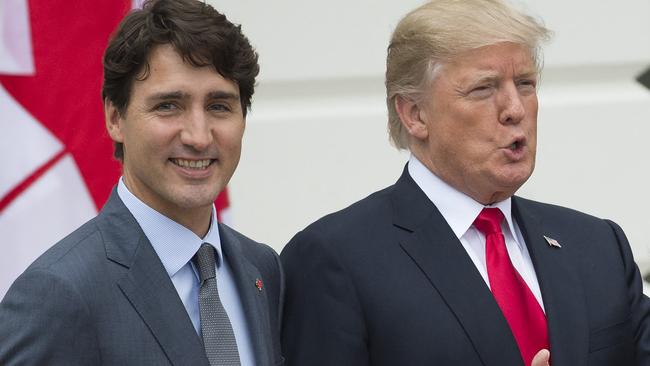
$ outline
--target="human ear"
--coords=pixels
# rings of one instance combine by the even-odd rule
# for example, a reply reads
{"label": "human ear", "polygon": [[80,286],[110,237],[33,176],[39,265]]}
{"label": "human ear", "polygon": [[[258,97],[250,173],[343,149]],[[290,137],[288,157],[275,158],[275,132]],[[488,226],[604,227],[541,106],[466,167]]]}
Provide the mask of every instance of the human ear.
{"label": "human ear", "polygon": [[124,138],[121,130],[123,122],[123,118],[117,109],[112,102],[105,98],[104,103],[104,108],[106,128],[109,135],[113,141],[122,143]]}
{"label": "human ear", "polygon": [[409,134],[411,136],[419,140],[425,140],[428,136],[428,131],[426,121],[426,115],[419,103],[403,96],[397,96],[395,99],[395,108],[402,124]]}

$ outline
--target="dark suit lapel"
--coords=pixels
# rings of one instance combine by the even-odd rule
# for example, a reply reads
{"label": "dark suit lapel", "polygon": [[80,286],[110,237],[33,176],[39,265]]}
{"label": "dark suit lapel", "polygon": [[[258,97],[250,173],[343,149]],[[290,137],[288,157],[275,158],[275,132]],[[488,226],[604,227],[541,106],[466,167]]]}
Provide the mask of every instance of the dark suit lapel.
{"label": "dark suit lapel", "polygon": [[258,269],[249,260],[244,253],[239,239],[226,228],[220,224],[220,231],[221,244],[224,255],[233,272],[238,292],[241,299],[247,322],[255,354],[256,364],[261,365],[271,365],[273,357],[271,350],[269,346],[271,339],[270,322],[268,316],[269,307],[266,292],[262,286],[261,292],[256,286],[256,280],[264,281]]}
{"label": "dark suit lapel", "polygon": [[484,365],[488,366],[519,365],[523,364],[518,348],[505,319],[483,279],[457,238],[440,213],[416,184],[406,170],[395,186],[393,194],[394,224],[405,232],[400,244],[404,250],[425,275],[455,315],[469,337]]}
{"label": "dark suit lapel", "polygon": [[149,328],[172,365],[209,365],[202,344],[172,283],[155,251],[135,220],[114,191],[107,204],[102,210],[99,222],[104,239],[108,259],[128,268],[127,274],[116,283]]}
{"label": "dark suit lapel", "polygon": [[588,346],[589,338],[585,304],[581,285],[577,275],[567,261],[566,249],[553,247],[544,239],[544,235],[559,240],[562,245],[570,246],[570,243],[562,243],[562,238],[555,236],[551,228],[546,228],[541,218],[535,216],[528,208],[525,201],[517,197],[513,197],[513,214],[521,230],[527,245],[537,276],[541,291],[547,318],[551,348],[551,355],[554,366],[568,365],[573,366],[587,365]]}

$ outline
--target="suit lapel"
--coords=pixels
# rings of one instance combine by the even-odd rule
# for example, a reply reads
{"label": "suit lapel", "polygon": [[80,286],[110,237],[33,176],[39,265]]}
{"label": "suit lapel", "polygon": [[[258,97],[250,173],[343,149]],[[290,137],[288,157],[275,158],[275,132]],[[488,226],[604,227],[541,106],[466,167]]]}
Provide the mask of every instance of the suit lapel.
{"label": "suit lapel", "polygon": [[135,220],[119,198],[114,190],[100,216],[99,224],[103,235],[108,259],[128,268],[126,275],[118,280],[117,285],[151,331],[172,365],[209,365],[200,339],[194,329],[187,313],[171,281],[153,248]]}
{"label": "suit lapel", "polygon": [[273,355],[269,346],[271,337],[268,301],[266,293],[262,288],[261,292],[256,286],[257,279],[264,281],[259,271],[248,259],[243,252],[240,240],[227,228],[220,224],[219,226],[222,249],[225,257],[233,272],[238,292],[241,299],[255,353],[255,357],[257,365],[268,365],[272,364]]}
{"label": "suit lapel", "polygon": [[547,318],[553,365],[564,365],[579,366],[586,365],[588,352],[588,323],[586,317],[586,306],[579,279],[567,261],[566,249],[551,247],[544,238],[544,235],[557,239],[563,244],[570,245],[570,243],[564,243],[551,231],[545,227],[541,219],[533,214],[528,208],[525,201],[517,197],[513,197],[513,213],[525,239],[537,276],[541,291]]}
{"label": "suit lapel", "polygon": [[411,178],[406,169],[393,191],[394,224],[406,232],[399,244],[426,276],[433,286],[448,305],[469,337],[485,366],[519,365],[523,364],[517,345],[504,317],[480,274],[441,214]]}

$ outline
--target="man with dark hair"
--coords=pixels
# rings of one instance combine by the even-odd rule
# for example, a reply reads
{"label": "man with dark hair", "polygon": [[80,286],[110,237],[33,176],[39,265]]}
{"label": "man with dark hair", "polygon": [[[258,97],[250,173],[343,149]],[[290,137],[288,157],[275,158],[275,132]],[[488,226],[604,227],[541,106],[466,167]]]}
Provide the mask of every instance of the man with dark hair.
{"label": "man with dark hair", "polygon": [[124,18],[105,52],[103,96],[107,131],[115,143],[115,156],[122,162],[123,174],[107,202],[98,215],[48,250],[15,281],[0,305],[0,365],[30,364],[37,365],[275,365],[282,362],[279,343],[279,326],[283,292],[283,278],[277,255],[271,248],[255,242],[217,221],[213,202],[233,174],[239,160],[246,115],[259,69],[257,55],[240,29],[207,4],[194,0],[150,0]]}

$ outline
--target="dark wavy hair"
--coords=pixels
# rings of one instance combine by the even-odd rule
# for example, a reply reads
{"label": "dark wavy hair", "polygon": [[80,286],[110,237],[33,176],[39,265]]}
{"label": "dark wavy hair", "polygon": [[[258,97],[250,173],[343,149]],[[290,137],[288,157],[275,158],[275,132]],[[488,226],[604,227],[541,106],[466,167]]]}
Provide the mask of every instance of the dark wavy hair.
{"label": "dark wavy hair", "polygon": [[[104,75],[102,91],[102,99],[110,101],[121,115],[125,114],[129,103],[132,87],[135,80],[145,80],[149,74],[148,56],[156,45],[171,44],[187,63],[197,67],[213,66],[221,76],[238,84],[242,109],[245,117],[250,107],[255,84],[255,79],[259,72],[258,56],[246,37],[242,34],[240,25],[234,25],[222,14],[209,5],[196,0],[149,0],[144,3],[143,8],[130,12],[121,22],[110,40],[103,59]],[[123,160],[123,144],[115,142],[114,156],[119,160]]]}

